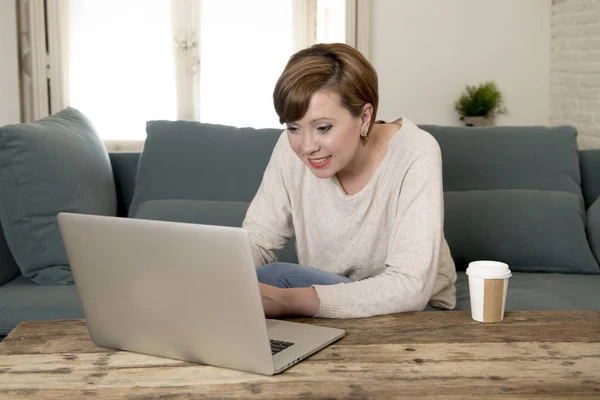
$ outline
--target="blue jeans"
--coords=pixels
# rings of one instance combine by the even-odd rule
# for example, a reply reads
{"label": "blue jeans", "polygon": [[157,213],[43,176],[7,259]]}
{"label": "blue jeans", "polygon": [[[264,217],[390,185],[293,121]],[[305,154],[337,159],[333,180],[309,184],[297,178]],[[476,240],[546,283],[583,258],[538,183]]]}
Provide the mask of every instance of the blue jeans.
{"label": "blue jeans", "polygon": [[339,275],[313,268],[292,263],[276,262],[277,263],[268,264],[258,268],[257,273],[259,282],[282,288],[291,288],[310,287],[313,285],[331,285],[339,283],[346,283],[353,282],[352,279]]}
{"label": "blue jeans", "polygon": [[[262,283],[282,288],[291,288],[310,287],[313,285],[329,285],[353,282],[352,279],[339,275],[313,268],[291,263],[278,262],[265,265],[257,269],[258,280]],[[428,304],[424,311],[438,311],[440,310]]]}

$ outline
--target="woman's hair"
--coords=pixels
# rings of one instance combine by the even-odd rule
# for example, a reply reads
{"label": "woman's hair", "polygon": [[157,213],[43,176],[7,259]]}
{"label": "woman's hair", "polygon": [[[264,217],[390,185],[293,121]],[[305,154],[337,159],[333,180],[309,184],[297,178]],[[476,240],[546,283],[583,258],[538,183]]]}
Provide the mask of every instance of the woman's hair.
{"label": "woman's hair", "polygon": [[329,90],[340,95],[342,105],[355,117],[360,116],[364,105],[368,103],[372,104],[373,110],[369,127],[369,132],[374,123],[378,106],[378,78],[375,69],[358,50],[346,44],[336,43],[334,44],[317,44],[298,52],[291,56],[283,72],[276,83],[273,95],[275,110],[278,114],[280,123],[298,121],[306,114],[312,94],[320,90]]}

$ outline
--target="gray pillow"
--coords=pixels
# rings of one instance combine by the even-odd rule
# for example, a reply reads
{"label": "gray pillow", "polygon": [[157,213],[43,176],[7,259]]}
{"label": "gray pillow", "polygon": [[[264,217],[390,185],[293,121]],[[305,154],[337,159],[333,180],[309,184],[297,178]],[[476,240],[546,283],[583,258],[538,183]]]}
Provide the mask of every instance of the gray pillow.
{"label": "gray pillow", "polygon": [[458,269],[463,271],[472,260],[488,259],[502,261],[508,263],[512,271],[532,272],[585,273],[599,273],[600,269],[592,253],[585,234],[584,215],[581,197],[570,193],[554,191],[519,190],[490,190],[486,191],[464,191],[444,193],[445,209],[445,235]]}
{"label": "gray pillow", "polygon": [[116,216],[116,193],[109,157],[103,143],[89,120],[80,112],[71,107],[60,112],[32,123],[11,125],[0,128],[0,183],[2,190],[0,196],[0,217],[8,245],[23,275],[39,284],[72,284],[73,279],[55,215],[61,211],[112,216]]}
{"label": "gray pillow", "polygon": [[571,126],[505,126],[483,127],[461,127],[426,125],[419,126],[430,133],[440,144],[442,155],[444,190],[449,191],[509,189],[542,190],[557,190],[582,195],[578,147],[576,142],[577,130]]}
{"label": "gray pillow", "polygon": [[589,241],[593,252],[597,260],[600,264],[600,197],[598,197],[594,203],[590,207],[587,211],[587,220],[586,222]]}
{"label": "gray pillow", "polygon": [[136,179],[136,187],[128,215],[133,216],[142,202],[150,200],[173,199],[233,201],[250,202],[256,193],[273,149],[282,131],[278,129],[263,129],[243,128],[190,121],[148,121],[147,126],[147,137],[140,159]]}
{"label": "gray pillow", "polygon": [[143,202],[139,207],[134,218],[178,222],[237,227],[241,227],[250,203],[245,202],[213,201],[171,199],[169,200],[156,200]]}
{"label": "gray pillow", "polygon": [[[188,200],[157,200],[144,202],[139,206],[134,218],[212,225],[228,226],[235,227],[241,227],[249,206],[248,202],[218,201]],[[275,252],[278,261],[296,263],[298,263],[295,246],[295,239],[292,238],[284,248]]]}

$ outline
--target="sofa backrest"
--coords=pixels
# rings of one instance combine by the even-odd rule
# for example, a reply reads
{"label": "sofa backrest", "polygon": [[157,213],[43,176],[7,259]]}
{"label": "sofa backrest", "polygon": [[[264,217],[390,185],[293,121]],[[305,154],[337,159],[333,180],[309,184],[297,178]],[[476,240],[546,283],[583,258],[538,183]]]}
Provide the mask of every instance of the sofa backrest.
{"label": "sofa backrest", "polygon": [[141,153],[139,152],[111,152],[109,155],[112,166],[117,196],[118,216],[121,217],[127,217],[129,209],[134,193],[136,176]]}

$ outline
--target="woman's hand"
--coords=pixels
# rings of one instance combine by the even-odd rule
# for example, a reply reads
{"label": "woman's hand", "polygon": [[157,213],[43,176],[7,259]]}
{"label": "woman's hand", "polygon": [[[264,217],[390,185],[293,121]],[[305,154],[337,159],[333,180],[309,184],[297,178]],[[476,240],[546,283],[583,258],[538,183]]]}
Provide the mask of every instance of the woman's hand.
{"label": "woman's hand", "polygon": [[262,301],[263,306],[266,317],[270,318],[282,316],[286,314],[287,305],[286,305],[284,289],[269,285],[261,283],[259,283],[259,287],[261,295]]}
{"label": "woman's hand", "polygon": [[315,288],[280,288],[262,283],[258,283],[266,318],[274,318],[286,316],[313,316],[318,312],[320,301]]}

